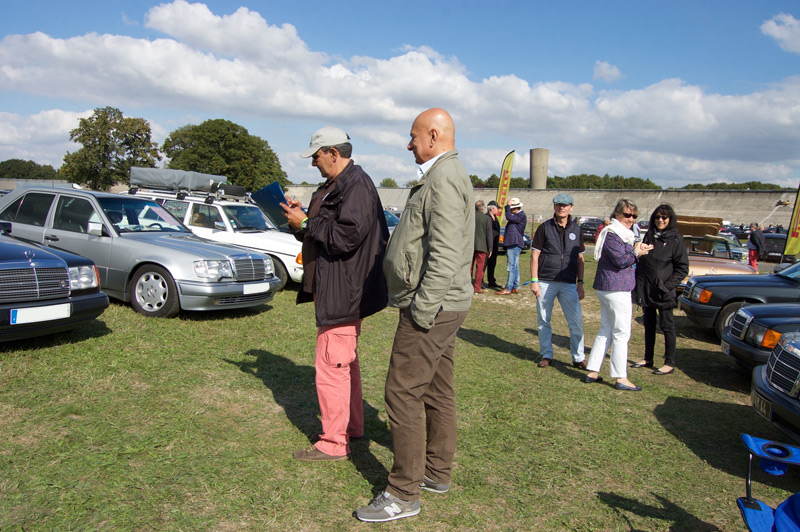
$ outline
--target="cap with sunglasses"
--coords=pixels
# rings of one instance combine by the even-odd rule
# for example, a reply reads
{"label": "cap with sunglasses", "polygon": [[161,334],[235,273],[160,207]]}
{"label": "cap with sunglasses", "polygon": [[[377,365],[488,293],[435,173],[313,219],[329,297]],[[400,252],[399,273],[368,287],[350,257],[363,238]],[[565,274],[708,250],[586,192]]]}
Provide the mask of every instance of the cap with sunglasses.
{"label": "cap with sunglasses", "polygon": [[338,128],[330,126],[326,126],[316,131],[312,136],[308,149],[304,150],[300,155],[301,158],[307,158],[317,153],[319,149],[344,144],[350,142],[349,136],[342,130]]}

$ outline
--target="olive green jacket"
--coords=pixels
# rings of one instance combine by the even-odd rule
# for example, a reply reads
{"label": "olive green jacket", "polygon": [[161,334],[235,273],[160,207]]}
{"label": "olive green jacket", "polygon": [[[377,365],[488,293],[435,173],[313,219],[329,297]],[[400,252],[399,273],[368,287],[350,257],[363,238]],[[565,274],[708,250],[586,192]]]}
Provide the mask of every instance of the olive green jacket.
{"label": "olive green jacket", "polygon": [[414,322],[424,329],[430,329],[439,311],[463,311],[469,309],[473,294],[470,273],[470,266],[474,249],[475,213],[472,185],[467,172],[457,157],[457,151],[453,150],[440,156],[411,191],[399,223],[395,228],[388,245],[384,262],[384,268],[389,294],[389,307],[409,308]]}

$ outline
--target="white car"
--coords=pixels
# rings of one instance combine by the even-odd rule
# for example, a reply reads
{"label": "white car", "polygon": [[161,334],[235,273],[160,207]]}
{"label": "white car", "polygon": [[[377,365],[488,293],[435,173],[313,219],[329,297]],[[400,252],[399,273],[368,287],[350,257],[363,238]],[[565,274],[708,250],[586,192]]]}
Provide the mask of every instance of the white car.
{"label": "white car", "polygon": [[[268,254],[272,258],[276,276],[281,280],[278,289],[282,289],[288,280],[300,283],[303,275],[302,252],[302,244],[293,235],[278,230],[260,208],[249,200],[240,187],[227,187],[223,184],[216,192],[186,190],[184,189],[173,191],[145,187],[141,175],[135,180],[132,173],[132,184],[137,183],[125,194],[153,199],[186,225],[196,235],[212,240],[239,246]],[[158,173],[172,173],[181,172],[174,170],[162,170]],[[234,189],[238,195],[231,195],[225,191]],[[158,169],[146,169],[151,172]]]}

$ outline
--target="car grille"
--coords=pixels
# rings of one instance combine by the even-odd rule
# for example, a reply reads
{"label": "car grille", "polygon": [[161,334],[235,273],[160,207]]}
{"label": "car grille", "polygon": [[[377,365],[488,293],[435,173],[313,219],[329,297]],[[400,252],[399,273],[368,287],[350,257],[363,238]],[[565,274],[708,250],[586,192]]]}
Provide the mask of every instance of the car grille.
{"label": "car grille", "polygon": [[739,310],[734,315],[730,325],[730,331],[733,336],[739,339],[743,339],[746,331],[753,317],[749,313]]}
{"label": "car grille", "polygon": [[21,268],[0,270],[0,302],[5,303],[23,301],[32,301],[65,297],[69,296],[70,292],[69,274],[66,268]]}
{"label": "car grille", "polygon": [[250,258],[240,258],[234,260],[235,277],[237,281],[253,281],[266,279],[266,270],[264,260],[260,258],[256,259]]}
{"label": "car grille", "polygon": [[272,296],[272,292],[265,292],[263,293],[235,296],[220,297],[216,302],[220,305],[229,305],[238,304],[263,300],[269,300]]}
{"label": "car grille", "polygon": [[773,350],[769,358],[766,371],[767,377],[767,381],[775,388],[791,396],[797,396],[797,382],[800,375],[800,358],[794,352],[784,348],[785,344],[781,341]]}

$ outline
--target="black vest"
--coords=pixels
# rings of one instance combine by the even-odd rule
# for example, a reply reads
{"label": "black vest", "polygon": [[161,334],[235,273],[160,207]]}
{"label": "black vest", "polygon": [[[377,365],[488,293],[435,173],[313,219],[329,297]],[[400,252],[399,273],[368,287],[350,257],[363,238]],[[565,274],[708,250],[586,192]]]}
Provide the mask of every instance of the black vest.
{"label": "black vest", "polygon": [[578,258],[582,242],[580,228],[571,216],[565,229],[561,230],[554,218],[549,219],[540,226],[538,230],[543,230],[545,238],[538,260],[538,278],[543,281],[552,281],[576,284],[578,272]]}

